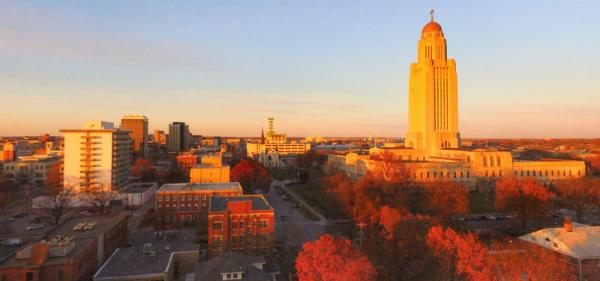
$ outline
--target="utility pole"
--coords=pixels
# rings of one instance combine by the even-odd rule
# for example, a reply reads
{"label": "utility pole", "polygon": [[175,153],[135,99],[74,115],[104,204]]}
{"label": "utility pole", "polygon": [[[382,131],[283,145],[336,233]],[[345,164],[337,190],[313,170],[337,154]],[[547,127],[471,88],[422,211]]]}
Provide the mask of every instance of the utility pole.
{"label": "utility pole", "polygon": [[362,241],[364,236],[364,229],[366,226],[366,224],[361,222],[356,224],[359,229],[358,236],[359,243],[358,241],[359,247],[363,246],[362,245]]}

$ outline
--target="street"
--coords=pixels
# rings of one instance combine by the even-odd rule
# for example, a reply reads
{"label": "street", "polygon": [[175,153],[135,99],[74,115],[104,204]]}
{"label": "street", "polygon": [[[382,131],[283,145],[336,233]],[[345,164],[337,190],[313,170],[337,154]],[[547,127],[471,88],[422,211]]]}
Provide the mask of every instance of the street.
{"label": "street", "polygon": [[[276,239],[281,242],[285,247],[292,248],[300,248],[304,242],[316,240],[321,234],[325,233],[327,222],[325,221],[313,221],[305,218],[303,214],[297,209],[292,208],[292,203],[283,199],[275,190],[275,185],[283,183],[274,182],[269,191],[265,196],[274,209],[276,218]],[[286,216],[286,219],[282,220],[282,216]]]}

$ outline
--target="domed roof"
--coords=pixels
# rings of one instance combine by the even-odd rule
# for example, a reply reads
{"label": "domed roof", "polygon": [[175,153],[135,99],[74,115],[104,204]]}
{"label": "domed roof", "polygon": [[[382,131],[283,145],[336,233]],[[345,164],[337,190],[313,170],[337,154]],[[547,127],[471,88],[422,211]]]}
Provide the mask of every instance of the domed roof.
{"label": "domed roof", "polygon": [[432,20],[425,25],[422,30],[422,33],[429,32],[442,32],[442,28],[441,25],[436,22]]}

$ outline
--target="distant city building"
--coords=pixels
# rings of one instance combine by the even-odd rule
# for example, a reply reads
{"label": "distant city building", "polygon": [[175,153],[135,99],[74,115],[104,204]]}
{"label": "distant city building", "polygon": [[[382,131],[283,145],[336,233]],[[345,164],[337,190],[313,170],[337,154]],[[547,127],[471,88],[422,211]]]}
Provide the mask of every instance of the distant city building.
{"label": "distant city building", "polygon": [[4,162],[2,167],[4,175],[7,179],[19,184],[29,184],[35,186],[45,186],[52,171],[60,171],[61,160],[58,156],[42,154],[44,155],[20,156],[16,161]]}
{"label": "distant city building", "polygon": [[189,127],[186,123],[182,122],[173,122],[169,127],[168,144],[169,152],[183,152],[188,150],[190,146],[190,138]]}
{"label": "distant city building", "polygon": [[131,141],[127,131],[114,128],[113,123],[98,121],[86,122],[84,129],[63,129],[65,145],[64,150],[64,189],[77,193],[81,192],[118,190],[126,185],[130,174],[131,152],[130,154]]}
{"label": "distant city building", "polygon": [[266,137],[262,136],[260,143],[252,143],[248,142],[246,145],[246,150],[247,156],[257,158],[259,162],[268,167],[283,167],[294,164],[297,157],[310,151],[311,147],[311,143],[292,143],[288,142],[286,134],[276,133],[274,127],[274,118],[268,118],[268,129]]}
{"label": "distant city building", "polygon": [[230,169],[229,165],[223,165],[222,158],[220,154],[214,155],[206,155],[201,157],[201,164],[197,164],[192,168],[190,170],[190,182],[195,183],[224,183],[230,181]]}
{"label": "distant city building", "polygon": [[146,156],[147,149],[148,129],[148,117],[141,115],[126,115],[121,120],[121,129],[129,131],[129,135],[132,140],[133,152],[143,157]]}
{"label": "distant city building", "polygon": [[209,256],[214,256],[227,251],[241,251],[248,255],[258,255],[271,256],[273,248],[275,224],[274,213],[274,209],[262,195],[242,195],[238,196],[213,196],[210,202],[210,206],[208,216],[208,250]]}
{"label": "distant city building", "polygon": [[216,195],[231,196],[244,194],[241,185],[237,182],[228,182],[226,183],[176,183],[163,185],[156,193],[156,205],[155,207],[157,214],[155,226],[160,229],[164,229],[195,226],[206,226],[207,217],[211,196]]}
{"label": "distant city building", "polygon": [[569,263],[578,274],[578,280],[596,281],[600,280],[600,268],[599,264],[600,250],[600,226],[589,226],[571,222],[570,218],[565,218],[565,222],[563,227],[551,228],[542,229],[519,237],[520,240],[539,246],[549,251],[553,251],[558,255],[568,260]]}
{"label": "distant city building", "polygon": [[585,163],[581,161],[569,160],[543,159],[539,161],[513,159],[512,152],[488,148],[468,148],[461,146],[460,135],[458,131],[457,80],[455,61],[446,57],[446,42],[441,26],[432,20],[423,27],[418,47],[417,62],[410,67],[408,130],[403,146],[371,148],[368,155],[349,153],[345,155],[328,154],[329,166],[336,166],[351,176],[359,176],[364,175],[375,167],[381,153],[388,152],[398,159],[405,161],[415,181],[433,181],[444,180],[460,182],[470,187],[475,187],[480,179],[493,180],[504,176],[531,177],[544,181],[583,177],[586,173]]}
{"label": "distant city building", "polygon": [[1,153],[2,158],[1,160],[6,162],[7,161],[13,161],[15,158],[15,145],[11,142],[5,142],[2,147],[2,155]]}
{"label": "distant city building", "polygon": [[167,143],[167,136],[164,131],[160,130],[155,130],[154,133],[154,142],[159,145],[166,145]]}

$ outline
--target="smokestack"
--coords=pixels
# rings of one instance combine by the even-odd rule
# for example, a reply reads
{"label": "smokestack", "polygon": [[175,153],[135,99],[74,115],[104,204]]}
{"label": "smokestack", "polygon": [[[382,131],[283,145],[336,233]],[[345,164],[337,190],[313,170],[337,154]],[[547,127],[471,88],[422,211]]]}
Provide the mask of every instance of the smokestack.
{"label": "smokestack", "polygon": [[567,216],[565,217],[564,218],[564,229],[568,232],[572,232],[573,230],[573,226],[571,217]]}

